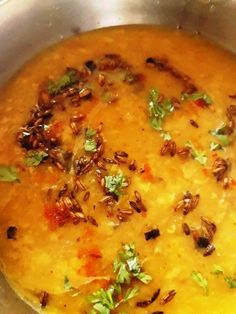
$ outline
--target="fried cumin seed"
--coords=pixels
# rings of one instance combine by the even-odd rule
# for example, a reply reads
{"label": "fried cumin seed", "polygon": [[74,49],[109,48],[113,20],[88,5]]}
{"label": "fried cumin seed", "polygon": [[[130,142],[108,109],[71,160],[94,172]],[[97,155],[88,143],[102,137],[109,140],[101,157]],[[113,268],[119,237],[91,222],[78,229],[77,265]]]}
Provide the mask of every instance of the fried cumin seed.
{"label": "fried cumin seed", "polygon": [[155,291],[150,299],[142,301],[138,301],[136,304],[137,307],[141,307],[143,308],[147,307],[155,301],[156,301],[156,300],[160,294],[160,289],[156,290],[158,291]]}
{"label": "fried cumin seed", "polygon": [[41,307],[44,308],[47,306],[49,299],[49,294],[46,292],[44,291],[40,293],[39,300]]}
{"label": "fried cumin seed", "polygon": [[164,305],[170,302],[171,301],[172,301],[176,294],[176,291],[175,290],[171,290],[169,291],[161,298],[160,303],[162,305]]}

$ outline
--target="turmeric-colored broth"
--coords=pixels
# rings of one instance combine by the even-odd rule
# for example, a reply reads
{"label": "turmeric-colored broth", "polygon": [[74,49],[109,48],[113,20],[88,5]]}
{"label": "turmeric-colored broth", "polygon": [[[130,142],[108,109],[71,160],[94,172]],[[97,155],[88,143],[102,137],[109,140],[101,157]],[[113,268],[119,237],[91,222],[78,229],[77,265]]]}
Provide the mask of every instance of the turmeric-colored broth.
{"label": "turmeric-colored broth", "polygon": [[[121,284],[122,291],[113,296],[116,301],[124,300],[124,291],[131,287],[139,287],[139,293],[128,301],[102,312],[95,308],[93,313],[137,313],[194,314],[199,313],[232,314],[236,305],[235,291],[236,214],[235,205],[236,197],[234,177],[236,177],[234,116],[236,112],[236,57],[196,36],[191,36],[180,31],[166,30],[154,27],[134,26],[103,29],[75,36],[47,50],[25,65],[13,79],[0,91],[0,170],[8,165],[16,168],[18,180],[14,182],[0,182],[0,259],[1,269],[17,292],[37,309],[45,313],[60,314],[91,313],[93,306],[89,297],[101,288],[105,290],[116,281],[112,263],[122,249],[122,244],[134,244],[143,271],[153,278],[146,285],[133,276],[130,284]],[[39,146],[28,139],[27,145],[23,144],[21,128],[27,126],[32,110],[38,102],[45,112],[45,106],[51,109],[52,117],[37,123],[47,125],[44,132],[51,143]],[[155,129],[150,114],[150,94],[156,91],[160,93],[154,101],[158,107],[168,98],[172,108],[162,120],[162,130]],[[68,67],[72,68],[77,81],[66,84],[53,93],[48,86],[57,83]],[[121,176],[124,181],[118,195],[110,190],[106,179]],[[27,156],[34,151],[46,153],[44,159],[36,166],[26,162]],[[87,173],[79,172],[78,159],[83,156],[95,160]],[[86,137],[93,151],[84,151],[86,128],[92,128],[96,134]],[[144,307],[138,306],[137,302],[149,300],[159,288],[160,294],[155,301]],[[63,161],[51,151],[53,144],[63,154],[67,153],[69,161]],[[64,196],[76,203],[76,209],[61,203]],[[223,124],[220,136],[208,133]],[[159,234],[148,240],[147,232],[152,230]],[[59,193],[67,183],[67,191]],[[114,164],[103,158],[111,158]],[[108,197],[109,205],[103,198]],[[97,159],[93,156],[99,151]]]}

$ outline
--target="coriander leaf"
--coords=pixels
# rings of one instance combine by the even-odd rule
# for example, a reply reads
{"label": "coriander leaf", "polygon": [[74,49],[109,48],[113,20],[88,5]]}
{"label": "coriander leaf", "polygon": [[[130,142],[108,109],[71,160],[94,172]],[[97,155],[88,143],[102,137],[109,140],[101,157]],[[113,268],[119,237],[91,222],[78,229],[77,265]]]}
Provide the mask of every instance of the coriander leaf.
{"label": "coriander leaf", "polygon": [[70,282],[68,277],[66,275],[64,278],[64,289],[65,291],[69,291],[73,288]]}
{"label": "coriander leaf", "polygon": [[196,271],[193,271],[191,274],[191,279],[199,285],[203,290],[205,294],[208,294],[208,283],[207,279],[203,277],[201,273]]}
{"label": "coriander leaf", "polygon": [[19,180],[16,168],[14,166],[0,165],[0,181],[5,182],[16,182],[14,181],[20,182],[20,180]]}
{"label": "coriander leaf", "polygon": [[122,263],[120,263],[118,269],[117,278],[116,276],[116,281],[121,284],[125,283],[130,284],[131,278],[131,276],[128,270],[127,271],[127,267],[126,264]]}
{"label": "coriander leaf", "polygon": [[236,287],[236,278],[234,278],[229,276],[224,278],[226,282],[227,283],[229,288],[231,289],[235,289]]}
{"label": "coriander leaf", "polygon": [[222,123],[216,128],[210,131],[210,135],[211,134],[214,136],[223,135],[225,134],[225,130],[226,126],[224,122],[220,122]]}
{"label": "coriander leaf", "polygon": [[128,185],[126,178],[122,173],[118,173],[117,175],[105,176],[105,187],[108,191],[108,192],[113,194],[119,197],[122,193],[124,188],[126,188]]}
{"label": "coriander leaf", "polygon": [[145,284],[148,284],[152,279],[153,278],[149,275],[143,272],[139,273],[141,274],[138,274],[137,278],[142,282]]}
{"label": "coriander leaf", "polygon": [[203,92],[195,92],[191,94],[182,94],[181,98],[182,102],[184,100],[191,100],[195,101],[198,100],[202,100],[208,105],[212,104],[212,98],[211,100],[210,96]]}
{"label": "coriander leaf", "polygon": [[164,141],[169,141],[173,138],[172,137],[168,132],[163,131],[162,133],[161,131],[161,137],[162,137]]}
{"label": "coriander leaf", "polygon": [[213,269],[211,273],[214,275],[219,276],[219,275],[223,275],[224,273],[224,269],[219,265],[215,265],[214,263],[213,268]]}
{"label": "coriander leaf", "polygon": [[189,141],[184,145],[187,147],[191,149],[191,155],[193,159],[197,160],[200,164],[204,166],[205,165],[207,161],[207,157],[205,153],[205,152],[200,151],[196,150],[194,146],[191,141]]}
{"label": "coriander leaf", "polygon": [[124,302],[126,302],[131,299],[135,297],[138,293],[139,292],[139,288],[137,287],[132,287],[134,288],[129,288],[126,292],[124,298]]}
{"label": "coriander leaf", "polygon": [[97,144],[95,140],[93,139],[86,139],[84,143],[84,150],[87,152],[96,152],[97,148]]}
{"label": "coriander leaf", "polygon": [[46,152],[42,151],[30,151],[26,154],[24,163],[25,161],[26,166],[33,167],[31,166],[35,167],[39,165],[48,155]]}
{"label": "coriander leaf", "polygon": [[223,148],[221,144],[215,142],[211,142],[210,145],[210,149],[211,151],[222,150]]}
{"label": "coriander leaf", "polygon": [[151,125],[155,130],[160,131],[162,130],[162,123],[166,116],[170,114],[174,109],[174,107],[170,99],[164,98],[164,100],[159,101],[158,99],[159,95],[158,91],[154,89],[151,89],[149,97],[148,107],[149,111],[149,121]]}
{"label": "coriander leaf", "polygon": [[93,138],[96,134],[96,130],[95,130],[91,128],[87,128],[85,133],[85,137],[88,139]]}
{"label": "coriander leaf", "polygon": [[96,130],[95,130],[91,128],[87,128],[85,134],[84,150],[87,152],[96,152],[97,148],[97,143],[94,138],[94,137],[96,134]]}
{"label": "coriander leaf", "polygon": [[209,133],[217,138],[220,142],[222,146],[228,146],[230,144],[230,140],[227,134],[226,133],[226,127],[225,123],[222,122],[218,128],[217,126],[217,128],[210,131],[209,132]]}
{"label": "coriander leaf", "polygon": [[136,278],[145,283],[148,283],[152,278],[148,275],[144,274],[141,270],[140,262],[138,258],[138,253],[136,252],[134,244],[123,244],[122,249],[118,252],[118,256],[115,259],[113,265],[114,272],[116,273],[116,279],[114,283],[109,286],[107,290],[101,289],[91,295],[89,299],[93,306],[93,311],[92,309],[91,314],[110,314],[113,309],[119,308],[120,304],[128,301],[133,298],[137,295],[139,291],[137,287],[126,287],[130,284],[131,280]]}
{"label": "coriander leaf", "polygon": [[76,82],[76,72],[72,70],[70,71],[69,71],[60,77],[55,81],[50,81],[48,85],[48,91],[50,95],[56,95],[62,91],[65,88],[70,86]]}

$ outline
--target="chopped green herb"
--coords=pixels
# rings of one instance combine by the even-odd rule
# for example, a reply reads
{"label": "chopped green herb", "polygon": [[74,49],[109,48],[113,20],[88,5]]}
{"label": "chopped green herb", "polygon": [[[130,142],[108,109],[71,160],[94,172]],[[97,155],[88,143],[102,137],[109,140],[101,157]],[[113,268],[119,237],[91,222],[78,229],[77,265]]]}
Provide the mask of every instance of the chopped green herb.
{"label": "chopped green herb", "polygon": [[203,277],[201,273],[196,271],[193,271],[191,274],[191,279],[199,285],[203,290],[206,295],[208,294],[208,283],[207,279]]}
{"label": "chopped green herb", "polygon": [[234,278],[229,276],[224,278],[226,282],[227,283],[229,288],[231,289],[235,289],[236,287],[236,278]]}
{"label": "chopped green herb", "polygon": [[164,141],[169,141],[173,138],[172,137],[168,132],[163,131],[162,133],[161,131],[161,137],[162,137]]}
{"label": "chopped green herb", "polygon": [[117,273],[116,281],[121,284],[125,283],[129,284],[132,278],[133,277],[134,277],[146,284],[150,282],[152,279],[150,276],[142,272],[141,271],[141,267],[139,259],[134,246],[133,244],[125,244],[124,246],[123,244],[123,249],[115,260],[113,265],[114,269],[114,272],[118,272]]}
{"label": "chopped green herb", "polygon": [[124,296],[124,302],[126,302],[131,299],[138,295],[139,291],[139,288],[137,287],[132,287],[134,288],[129,288],[126,292]]}
{"label": "chopped green herb", "polygon": [[16,168],[12,166],[0,165],[0,181],[5,182],[20,182],[20,180],[19,180]]}
{"label": "chopped green herb", "polygon": [[224,269],[219,265],[213,265],[213,269],[211,273],[214,275],[219,276],[219,275],[223,275],[224,273]]}
{"label": "chopped green herb", "polygon": [[148,105],[149,111],[149,120],[151,125],[154,129],[158,131],[162,131],[162,125],[163,121],[167,115],[169,115],[174,109],[174,107],[170,99],[166,98],[162,101],[158,101],[159,94],[157,90],[153,89],[151,89],[149,97],[149,101]]}
{"label": "chopped green herb", "polygon": [[109,193],[111,193],[119,197],[122,193],[124,188],[126,188],[128,185],[126,178],[122,173],[118,173],[117,175],[105,176],[105,186]]}
{"label": "chopped green herb", "polygon": [[203,92],[195,92],[191,94],[182,94],[181,99],[182,101],[187,100],[191,100],[195,101],[198,100],[202,100],[208,105],[212,104],[212,98],[211,100],[210,96]]}
{"label": "chopped green herb", "polygon": [[65,88],[70,86],[76,82],[76,75],[75,71],[71,70],[72,71],[69,71],[60,77],[55,81],[50,81],[48,85],[48,91],[50,95],[56,95],[62,91]]}
{"label": "chopped green herb", "polygon": [[32,167],[35,167],[39,165],[48,155],[46,152],[42,151],[30,151],[26,154],[25,158],[25,162],[26,166]]}
{"label": "chopped green herb", "polygon": [[215,142],[211,142],[210,145],[210,150],[213,151],[222,150],[223,148],[221,144]]}
{"label": "chopped green herb", "polygon": [[65,291],[69,291],[73,288],[70,282],[68,277],[66,275],[64,278],[64,289]]}
{"label": "chopped green herb", "polygon": [[225,134],[226,130],[226,126],[225,123],[221,123],[220,126],[215,129],[210,131],[209,133],[214,136],[219,140],[221,145],[224,146],[228,146],[230,143],[229,137]]}
{"label": "chopped green herb", "polygon": [[97,144],[95,140],[93,138],[96,134],[96,130],[92,129],[93,128],[88,128],[87,130],[86,128],[85,136],[84,149],[87,152],[96,152],[97,148]]}
{"label": "chopped green herb", "polygon": [[205,153],[205,152],[200,151],[196,150],[194,146],[191,141],[189,141],[184,145],[187,147],[191,149],[191,155],[193,159],[197,160],[200,164],[204,166],[205,165],[207,161],[207,157]]}
{"label": "chopped green herb", "polygon": [[[131,287],[127,287],[131,282],[135,278],[140,280],[139,275],[143,274],[143,278],[144,276],[151,278],[144,283],[148,283],[152,278],[148,275],[144,274],[141,270],[140,262],[137,253],[133,244],[124,244],[113,264],[113,268],[116,275],[116,279],[114,283],[109,286],[107,290],[101,289],[94,293],[90,296],[90,301],[93,305],[93,309],[90,314],[110,314],[112,310],[118,308],[120,304],[128,301],[133,298],[138,294],[139,290],[137,286]],[[144,282],[143,280],[140,281]]]}
{"label": "chopped green herb", "polygon": [[97,144],[95,140],[93,139],[86,139],[84,145],[84,150],[87,152],[96,152],[97,148]]}
{"label": "chopped green herb", "polygon": [[96,130],[95,130],[91,128],[87,128],[86,131],[85,135],[87,139],[93,138],[96,134]]}

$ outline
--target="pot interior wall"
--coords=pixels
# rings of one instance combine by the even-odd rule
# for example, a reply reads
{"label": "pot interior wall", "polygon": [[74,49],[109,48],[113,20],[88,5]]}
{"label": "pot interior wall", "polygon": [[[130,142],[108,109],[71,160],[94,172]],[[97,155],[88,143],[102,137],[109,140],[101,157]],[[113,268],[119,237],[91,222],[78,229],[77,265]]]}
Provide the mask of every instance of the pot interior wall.
{"label": "pot interior wall", "polygon": [[[23,64],[35,54],[52,44],[75,33],[107,26],[127,24],[152,24],[165,25],[173,27],[182,26],[184,30],[200,32],[204,36],[231,50],[236,52],[236,38],[235,34],[236,24],[236,1],[218,0],[213,1],[207,0],[106,0],[95,1],[91,0],[46,0],[42,1],[34,0],[22,0],[19,6],[19,0],[0,0],[0,85],[7,81]],[[34,312],[17,299],[2,277],[0,277],[0,314],[29,314]]]}

